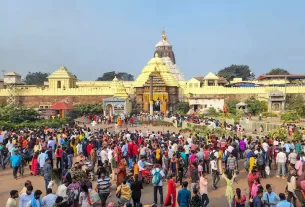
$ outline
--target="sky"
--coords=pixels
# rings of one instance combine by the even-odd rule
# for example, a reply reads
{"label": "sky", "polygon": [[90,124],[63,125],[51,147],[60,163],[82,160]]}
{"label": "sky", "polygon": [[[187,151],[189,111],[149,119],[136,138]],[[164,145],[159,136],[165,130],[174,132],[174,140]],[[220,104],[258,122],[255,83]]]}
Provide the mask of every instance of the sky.
{"label": "sky", "polygon": [[305,0],[299,0],[290,1],[284,0],[255,0],[250,1],[240,0],[193,0],[189,1],[175,0],[113,0],[109,1],[99,0],[0,0],[0,70],[13,71],[25,76],[29,72],[46,72],[51,73],[63,64],[81,80],[95,80],[105,72],[112,71],[128,72],[137,77],[147,63],[153,56],[156,44],[161,38],[162,31],[165,27],[168,39],[173,46],[177,64],[187,80],[195,76],[204,76],[209,72],[216,72],[232,64],[247,64],[256,76],[266,73],[273,68],[283,68],[292,73],[305,73]]}

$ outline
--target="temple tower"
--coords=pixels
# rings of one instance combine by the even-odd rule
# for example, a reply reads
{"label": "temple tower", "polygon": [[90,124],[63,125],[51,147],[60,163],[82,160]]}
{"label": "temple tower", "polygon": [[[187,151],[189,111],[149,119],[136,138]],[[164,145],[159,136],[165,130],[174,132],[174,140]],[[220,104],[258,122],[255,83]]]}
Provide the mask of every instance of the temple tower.
{"label": "temple tower", "polygon": [[172,46],[169,42],[166,35],[165,31],[163,31],[161,40],[156,44],[155,48],[154,57],[156,53],[165,63],[170,69],[172,74],[175,76],[178,81],[183,81],[184,79],[184,77],[180,70],[176,64],[175,56],[173,50],[172,51]]}

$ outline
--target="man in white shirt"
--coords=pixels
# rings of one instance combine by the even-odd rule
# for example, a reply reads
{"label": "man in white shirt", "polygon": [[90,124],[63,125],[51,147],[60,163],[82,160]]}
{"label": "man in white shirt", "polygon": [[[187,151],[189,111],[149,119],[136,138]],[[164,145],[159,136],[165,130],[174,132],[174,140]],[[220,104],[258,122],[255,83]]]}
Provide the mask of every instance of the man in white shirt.
{"label": "man in white shirt", "polygon": [[79,142],[76,147],[77,149],[77,154],[80,155],[78,154],[83,153],[82,146],[81,142]]}
{"label": "man in white shirt", "polygon": [[108,154],[105,146],[100,153],[102,163],[105,163],[105,160],[108,160]]}
{"label": "man in white shirt", "polygon": [[218,167],[217,163],[217,159],[214,155],[213,160],[210,161],[211,171],[212,171],[213,183],[213,188],[216,189],[217,189],[217,184],[219,181],[220,180]]}
{"label": "man in white shirt", "polygon": [[155,176],[158,174],[156,173],[160,173],[160,181],[156,186],[154,183],[154,204],[157,204],[157,192],[159,189],[160,199],[160,203],[162,207],[163,205],[163,184],[162,179],[165,175],[163,171],[160,169],[159,164],[156,164],[156,166],[152,171],[152,175]]}
{"label": "man in white shirt", "polygon": [[265,151],[267,154],[269,146],[267,142],[266,141],[265,139],[263,143],[262,144],[262,148],[264,149],[264,153]]}
{"label": "man in white shirt", "polygon": [[52,193],[52,189],[50,188],[48,188],[47,191],[47,195],[42,199],[42,203],[44,207],[52,207],[55,202],[55,201],[57,197],[56,195]]}
{"label": "man in white shirt", "polygon": [[34,194],[33,191],[33,186],[29,185],[31,186],[27,186],[27,188],[26,192],[21,195],[20,194],[19,203],[19,207],[26,207],[29,202],[29,200],[30,202]]}
{"label": "man in white shirt", "polygon": [[111,147],[108,147],[108,157],[109,163],[111,161],[112,157],[113,149],[112,151]]}
{"label": "man in white shirt", "polygon": [[56,195],[59,196],[63,197],[64,200],[67,200],[68,198],[67,192],[67,188],[69,184],[70,183],[66,180],[64,180],[64,183],[60,185],[59,185],[57,190]]}
{"label": "man in white shirt", "polygon": [[282,178],[285,179],[285,173],[286,167],[285,169],[285,164],[287,160],[287,156],[286,155],[283,151],[281,147],[279,150],[280,151],[277,155],[276,157],[276,161],[278,169],[277,176],[275,177],[280,177],[282,174]]}

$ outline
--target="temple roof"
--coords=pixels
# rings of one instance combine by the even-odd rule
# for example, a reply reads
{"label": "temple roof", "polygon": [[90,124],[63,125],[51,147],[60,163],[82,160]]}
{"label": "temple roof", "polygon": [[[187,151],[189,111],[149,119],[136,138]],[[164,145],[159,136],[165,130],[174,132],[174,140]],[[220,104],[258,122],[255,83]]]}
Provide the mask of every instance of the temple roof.
{"label": "temple roof", "polygon": [[218,77],[214,74],[211,72],[210,72],[203,78],[206,80],[217,80],[220,78]]}
{"label": "temple roof", "polygon": [[154,58],[151,59],[148,63],[143,69],[141,74],[139,75],[134,84],[134,87],[143,87],[145,83],[149,80],[149,76],[154,73],[159,73],[161,77],[167,86],[178,86],[179,84],[177,80],[171,72],[171,70],[170,69],[158,55],[158,53],[156,53]]}
{"label": "temple roof", "polygon": [[75,79],[76,81],[76,77],[70,72],[68,70],[65,66],[60,66],[58,69],[49,76],[48,75],[48,79],[64,79],[62,78],[67,79]]}
{"label": "temple roof", "polygon": [[119,82],[116,88],[116,90],[114,94],[115,97],[124,98],[128,98],[128,93],[127,93],[125,88],[122,82]]}

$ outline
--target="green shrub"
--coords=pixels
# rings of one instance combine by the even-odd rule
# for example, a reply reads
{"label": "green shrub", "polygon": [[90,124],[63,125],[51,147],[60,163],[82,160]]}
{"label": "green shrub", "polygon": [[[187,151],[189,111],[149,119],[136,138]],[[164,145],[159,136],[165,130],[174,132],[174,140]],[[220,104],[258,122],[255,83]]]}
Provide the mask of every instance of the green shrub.
{"label": "green shrub", "polygon": [[281,120],[285,122],[295,122],[300,120],[300,118],[296,112],[294,111],[288,111],[284,112],[281,116]]}
{"label": "green shrub", "polygon": [[46,119],[48,120],[43,119],[42,120],[32,121],[34,122],[29,121],[25,121],[20,123],[13,123],[9,121],[0,121],[0,128],[1,130],[6,129],[11,129],[28,128],[39,128],[49,126],[47,127],[54,128],[61,128],[63,124],[64,125],[67,124],[69,120],[67,119]]}
{"label": "green shrub", "polygon": [[269,117],[277,117],[277,114],[275,113],[267,112],[263,112],[262,115],[264,118]]}

